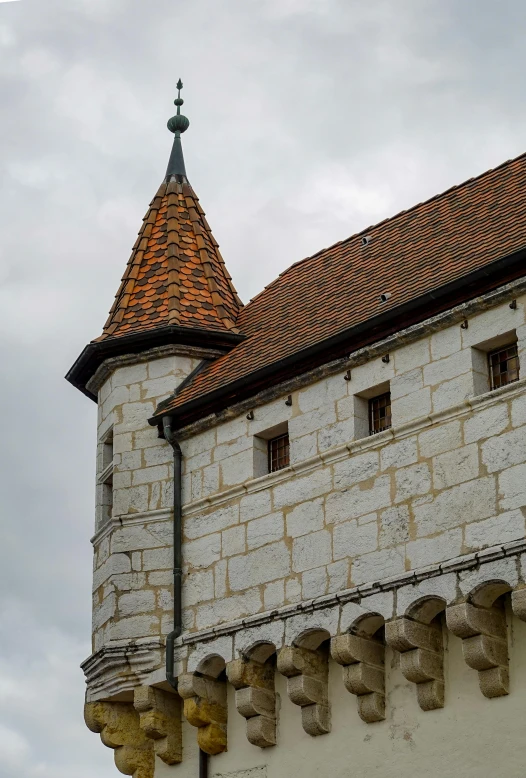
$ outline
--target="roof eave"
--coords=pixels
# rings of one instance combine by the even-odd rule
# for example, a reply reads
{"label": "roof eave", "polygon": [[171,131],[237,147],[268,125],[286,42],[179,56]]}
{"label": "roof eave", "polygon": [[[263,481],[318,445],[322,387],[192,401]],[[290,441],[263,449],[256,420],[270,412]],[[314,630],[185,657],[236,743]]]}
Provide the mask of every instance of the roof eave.
{"label": "roof eave", "polygon": [[378,341],[398,330],[428,318],[516,278],[526,274],[526,246],[518,251],[494,261],[485,266],[387,311],[308,347],[206,394],[201,395],[173,409],[158,408],[154,416],[148,420],[151,425],[159,424],[164,416],[170,415],[180,428],[251,396],[272,382],[286,380],[291,372],[304,372],[312,367],[332,360],[349,351],[350,346],[353,351]]}
{"label": "roof eave", "polygon": [[244,334],[222,331],[168,325],[162,327],[98,341],[93,341],[86,346],[68,372],[65,377],[70,383],[92,400],[97,401],[96,395],[87,388],[87,384],[100,365],[107,359],[128,354],[137,354],[156,347],[167,345],[180,345],[200,347],[215,349],[221,353],[226,353],[245,338]]}

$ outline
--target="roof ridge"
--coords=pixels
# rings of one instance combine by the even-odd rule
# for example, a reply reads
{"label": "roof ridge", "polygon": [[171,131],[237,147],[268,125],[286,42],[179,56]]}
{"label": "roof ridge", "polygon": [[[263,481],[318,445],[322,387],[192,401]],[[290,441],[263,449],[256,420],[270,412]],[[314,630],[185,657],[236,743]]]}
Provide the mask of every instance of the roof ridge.
{"label": "roof ridge", "polygon": [[521,159],[526,158],[526,152],[523,153],[507,160],[497,166],[490,168],[475,176],[469,178],[425,200],[421,201],[410,207],[399,211],[392,216],[385,218],[378,222],[365,227],[346,238],[340,240],[321,249],[314,253],[296,261],[287,267],[259,291],[245,306],[245,310],[262,295],[266,291],[277,283],[280,278],[299,265],[330,251],[340,245],[346,244],[359,237],[363,234],[380,227],[420,208],[445,197],[452,192],[463,188],[475,181],[478,181],[493,173],[502,169]]}

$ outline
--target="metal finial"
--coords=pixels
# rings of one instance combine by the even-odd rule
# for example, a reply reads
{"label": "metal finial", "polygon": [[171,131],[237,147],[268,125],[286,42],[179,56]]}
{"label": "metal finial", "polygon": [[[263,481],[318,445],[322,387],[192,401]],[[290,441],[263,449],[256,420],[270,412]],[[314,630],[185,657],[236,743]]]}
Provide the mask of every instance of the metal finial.
{"label": "metal finial", "polygon": [[180,113],[180,109],[184,102],[184,101],[180,96],[181,90],[183,86],[181,79],[179,79],[176,86],[178,91],[178,97],[173,101],[177,108],[177,114],[169,119],[167,125],[169,130],[175,134],[179,134],[185,132],[188,128],[190,123],[187,117],[186,117]]}

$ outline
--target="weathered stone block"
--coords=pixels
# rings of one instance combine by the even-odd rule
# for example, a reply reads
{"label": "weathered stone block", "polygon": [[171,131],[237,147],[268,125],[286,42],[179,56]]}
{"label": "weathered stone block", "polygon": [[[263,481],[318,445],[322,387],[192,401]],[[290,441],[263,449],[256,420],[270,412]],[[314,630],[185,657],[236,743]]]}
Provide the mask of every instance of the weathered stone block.
{"label": "weathered stone block", "polygon": [[379,548],[385,548],[398,545],[404,543],[409,540],[409,511],[407,506],[403,505],[389,508],[380,513],[380,523]]}
{"label": "weathered stone block", "polygon": [[294,572],[300,572],[332,562],[332,546],[330,533],[326,530],[321,530],[310,534],[298,537],[293,541],[292,554],[292,568]]}
{"label": "weathered stone block", "polygon": [[419,495],[427,494],[431,489],[431,475],[429,467],[426,463],[421,463],[406,468],[398,469],[395,474],[396,492],[396,502],[399,502],[411,499]]}
{"label": "weathered stone block", "polygon": [[502,509],[507,509],[520,508],[526,506],[526,464],[521,464],[510,468],[499,474],[498,480],[499,488],[499,504]]}
{"label": "weathered stone block", "polygon": [[396,426],[415,419],[429,415],[431,411],[431,391],[429,387],[425,387],[416,392],[411,393],[392,401],[392,413],[393,425]]}
{"label": "weathered stone block", "polygon": [[490,473],[505,469],[514,465],[523,464],[526,460],[526,436],[520,428],[490,439],[486,441],[482,444],[482,460]]}
{"label": "weathered stone block", "polygon": [[398,349],[393,353],[396,375],[408,372],[418,367],[423,366],[429,362],[431,358],[430,353],[429,338],[423,338]]}
{"label": "weathered stone block", "polygon": [[232,591],[241,591],[255,585],[286,577],[290,574],[290,558],[289,551],[285,543],[281,541],[261,548],[238,557],[232,557],[228,563],[228,576]]}
{"label": "weathered stone block", "polygon": [[215,562],[219,560],[221,555],[221,534],[218,532],[183,544],[182,550],[184,563],[193,568],[207,568]]}
{"label": "weathered stone block", "polygon": [[370,451],[365,453],[353,455],[333,465],[334,481],[334,486],[335,490],[346,488],[377,475],[379,468],[379,455],[377,451]]}
{"label": "weathered stone block", "polygon": [[291,537],[296,537],[310,533],[322,529],[324,522],[324,518],[323,503],[321,499],[317,499],[307,502],[301,503],[295,507],[286,514],[286,521],[287,535]]}
{"label": "weathered stone block", "polygon": [[406,544],[406,549],[407,557],[410,563],[411,569],[415,569],[437,563],[460,555],[462,548],[462,530],[460,528],[444,532],[431,538],[424,538],[412,541]]}
{"label": "weathered stone block", "polygon": [[118,602],[119,616],[134,616],[143,613],[152,612],[155,608],[155,592],[148,590],[136,591],[125,593],[119,596]]}
{"label": "weathered stone block", "polygon": [[386,470],[392,467],[401,467],[410,465],[416,462],[418,458],[416,438],[407,438],[397,442],[389,443],[382,447],[380,454],[381,470]]}
{"label": "weathered stone block", "polygon": [[[247,522],[246,527],[248,549],[254,549],[282,539],[284,535],[284,523],[283,514],[279,512]],[[244,526],[239,528],[244,532]]]}
{"label": "weathered stone block", "polygon": [[[499,515],[483,521],[470,524],[465,527],[465,545],[475,550],[490,546],[504,544],[525,537],[525,518],[521,510],[516,510],[505,512]],[[523,495],[526,505],[526,483],[524,479],[521,484],[524,489]]]}
{"label": "weathered stone block", "polygon": [[302,477],[296,477],[274,487],[273,492],[274,508],[277,509],[295,505],[308,499],[312,499],[328,492],[332,489],[330,468],[321,468]]}
{"label": "weathered stone block", "polygon": [[444,381],[433,389],[432,396],[432,411],[438,412],[459,404],[476,394],[473,373],[469,372],[448,381]]}
{"label": "weathered stone block", "polygon": [[434,458],[433,463],[433,480],[435,489],[444,489],[466,481],[470,481],[479,475],[479,454],[477,444],[472,444],[460,448],[454,451],[444,453]]}
{"label": "weathered stone block", "polygon": [[386,475],[376,479],[370,488],[362,488],[358,485],[340,493],[334,492],[329,495],[326,501],[326,523],[337,523],[371,513],[381,508],[387,507],[391,502],[391,493],[390,476]]}
{"label": "weathered stone block", "polygon": [[266,489],[243,496],[240,502],[240,520],[244,522],[271,513],[270,490]]}
{"label": "weathered stone block", "polygon": [[238,524],[239,520],[239,506],[235,503],[218,507],[213,510],[209,510],[205,513],[201,513],[184,518],[184,532],[186,538],[192,540],[221,531],[227,528]]}
{"label": "weathered stone block", "polygon": [[353,558],[360,555],[376,550],[378,547],[378,527],[376,522],[359,526],[355,519],[335,526],[333,531],[334,559],[339,560],[349,557]]}
{"label": "weathered stone block", "polygon": [[445,424],[439,422],[429,429],[422,432],[418,437],[419,450],[422,457],[428,458],[459,447],[462,443],[461,426],[459,421],[453,421]]}
{"label": "weathered stone block", "polygon": [[413,504],[413,511],[418,536],[421,537],[434,534],[441,530],[484,519],[496,514],[496,487],[493,477],[476,479],[453,487],[440,493],[436,498],[419,498],[426,503],[416,500]]}
{"label": "weathered stone block", "polygon": [[503,403],[481,410],[476,410],[473,416],[464,423],[464,439],[467,444],[474,442],[500,434],[508,425],[509,421],[507,404]]}
{"label": "weathered stone block", "polygon": [[354,585],[377,581],[401,573],[405,571],[405,557],[404,550],[399,548],[394,548],[374,552],[357,558],[353,560],[351,568],[351,578]]}

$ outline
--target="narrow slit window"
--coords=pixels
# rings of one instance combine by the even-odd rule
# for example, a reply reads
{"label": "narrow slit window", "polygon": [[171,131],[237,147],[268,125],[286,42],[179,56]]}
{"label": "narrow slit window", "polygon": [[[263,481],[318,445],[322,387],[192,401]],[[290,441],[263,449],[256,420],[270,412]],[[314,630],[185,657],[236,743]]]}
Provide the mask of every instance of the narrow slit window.
{"label": "narrow slit window", "polygon": [[100,487],[99,498],[99,517],[98,526],[101,526],[111,519],[113,510],[113,472],[114,468],[113,461],[114,457],[113,440],[113,430],[110,430],[101,444],[101,468],[98,478],[98,482]]}
{"label": "narrow slit window", "polygon": [[274,472],[289,466],[289,436],[287,432],[268,441],[268,472]]}
{"label": "narrow slit window", "polygon": [[517,381],[519,378],[519,362],[517,344],[515,343],[491,352],[488,354],[490,381],[490,388],[493,390]]}
{"label": "narrow slit window", "polygon": [[389,391],[369,400],[369,434],[373,435],[391,427],[391,396]]}

